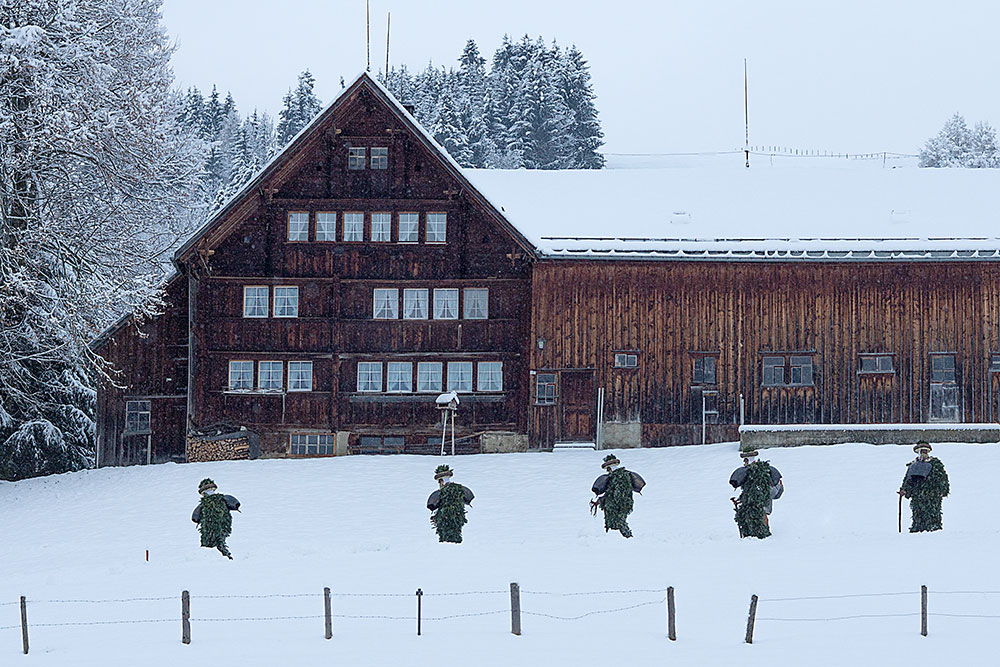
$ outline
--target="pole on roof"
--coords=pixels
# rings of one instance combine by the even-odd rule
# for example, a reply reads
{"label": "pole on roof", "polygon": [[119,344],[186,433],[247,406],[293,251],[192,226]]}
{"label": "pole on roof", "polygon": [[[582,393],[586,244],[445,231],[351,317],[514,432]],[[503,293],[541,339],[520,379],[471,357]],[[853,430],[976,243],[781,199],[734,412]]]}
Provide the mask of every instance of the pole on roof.
{"label": "pole on roof", "polygon": [[386,55],[384,75],[386,77],[386,81],[388,82],[389,66],[389,54],[390,34],[391,16],[391,12],[387,12],[387,22],[386,45]]}
{"label": "pole on roof", "polygon": [[366,41],[367,59],[366,72],[370,71],[371,60],[370,47],[370,0],[366,0]]}
{"label": "pole on roof", "polygon": [[749,156],[749,131],[748,108],[748,87],[747,64],[747,60],[745,57],[744,62],[744,96],[745,118],[745,146],[744,150],[746,163],[744,164],[748,168],[750,167]]}

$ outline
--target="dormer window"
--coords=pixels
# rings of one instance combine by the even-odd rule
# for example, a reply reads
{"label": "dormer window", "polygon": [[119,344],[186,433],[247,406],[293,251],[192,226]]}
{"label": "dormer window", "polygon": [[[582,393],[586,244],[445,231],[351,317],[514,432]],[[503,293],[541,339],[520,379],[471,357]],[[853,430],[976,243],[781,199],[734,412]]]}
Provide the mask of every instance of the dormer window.
{"label": "dormer window", "polygon": [[388,147],[372,147],[370,150],[370,168],[374,170],[386,170],[388,166]]}
{"label": "dormer window", "polygon": [[365,169],[366,163],[366,147],[350,147],[348,150],[348,168],[351,170],[361,170]]}

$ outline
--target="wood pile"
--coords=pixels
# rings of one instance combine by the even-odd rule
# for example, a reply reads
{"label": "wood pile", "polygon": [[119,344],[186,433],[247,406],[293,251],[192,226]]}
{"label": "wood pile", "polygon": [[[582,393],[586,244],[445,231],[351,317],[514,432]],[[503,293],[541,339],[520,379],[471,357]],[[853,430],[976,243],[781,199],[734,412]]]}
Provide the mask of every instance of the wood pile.
{"label": "wood pile", "polygon": [[244,430],[209,436],[190,434],[187,440],[187,458],[189,462],[199,462],[233,460],[247,460],[255,458],[259,455],[258,437],[255,433]]}

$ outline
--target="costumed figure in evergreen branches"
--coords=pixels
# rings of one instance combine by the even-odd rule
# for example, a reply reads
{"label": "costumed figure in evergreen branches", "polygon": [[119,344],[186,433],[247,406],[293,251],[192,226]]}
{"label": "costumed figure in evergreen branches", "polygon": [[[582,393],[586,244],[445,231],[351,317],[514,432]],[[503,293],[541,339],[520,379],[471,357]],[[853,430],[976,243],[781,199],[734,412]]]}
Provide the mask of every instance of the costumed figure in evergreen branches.
{"label": "costumed figure in evergreen branches", "polygon": [[914,451],[918,453],[918,457],[908,465],[899,494],[911,501],[912,522],[909,532],[917,532],[935,531],[942,529],[942,499],[949,495],[950,489],[948,477],[943,464],[938,458],[930,456],[931,446],[924,441],[914,446]]}
{"label": "costumed figure in evergreen branches", "polygon": [[607,472],[598,477],[591,488],[598,497],[590,501],[591,511],[595,516],[599,508],[603,511],[606,532],[617,529],[626,539],[633,536],[626,519],[633,509],[633,491],[640,493],[646,483],[637,473],[629,471],[620,465],[620,461],[612,454],[608,454],[601,465]]}
{"label": "costumed figure in evergreen branches", "polygon": [[231,510],[239,511],[240,503],[235,497],[216,493],[217,486],[211,479],[205,478],[199,485],[198,490],[201,495],[201,500],[192,515],[192,521],[199,525],[202,547],[217,549],[224,555],[232,561],[232,556],[226,544],[226,540],[231,534],[232,523]]}
{"label": "costumed figure in evergreen branches", "polygon": [[465,508],[466,503],[470,505],[475,496],[471,490],[464,486],[450,481],[453,472],[448,465],[440,465],[436,468],[434,478],[439,482],[439,488],[430,495],[427,501],[427,507],[432,513],[430,520],[436,531],[440,542],[462,543],[462,526],[467,523]]}
{"label": "costumed figure in evergreen branches", "polygon": [[740,452],[744,465],[733,472],[729,481],[734,489],[742,489],[738,498],[731,498],[735,509],[735,520],[739,527],[740,537],[755,537],[762,539],[771,535],[768,518],[773,506],[773,500],[781,497],[783,493],[783,484],[780,472],[767,462],[757,460],[758,452],[754,450]]}

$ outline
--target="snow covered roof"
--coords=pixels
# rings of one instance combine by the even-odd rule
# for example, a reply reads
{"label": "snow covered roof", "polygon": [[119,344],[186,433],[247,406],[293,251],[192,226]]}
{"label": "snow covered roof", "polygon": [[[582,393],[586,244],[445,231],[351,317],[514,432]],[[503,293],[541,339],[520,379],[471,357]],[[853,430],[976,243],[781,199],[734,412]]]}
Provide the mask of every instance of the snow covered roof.
{"label": "snow covered roof", "polygon": [[596,259],[834,260],[975,259],[1000,260],[1000,169],[959,169],[878,168],[870,166],[760,165],[746,169],[739,160],[729,163],[679,168],[559,171],[464,170],[470,180],[536,248],[541,257]]}

